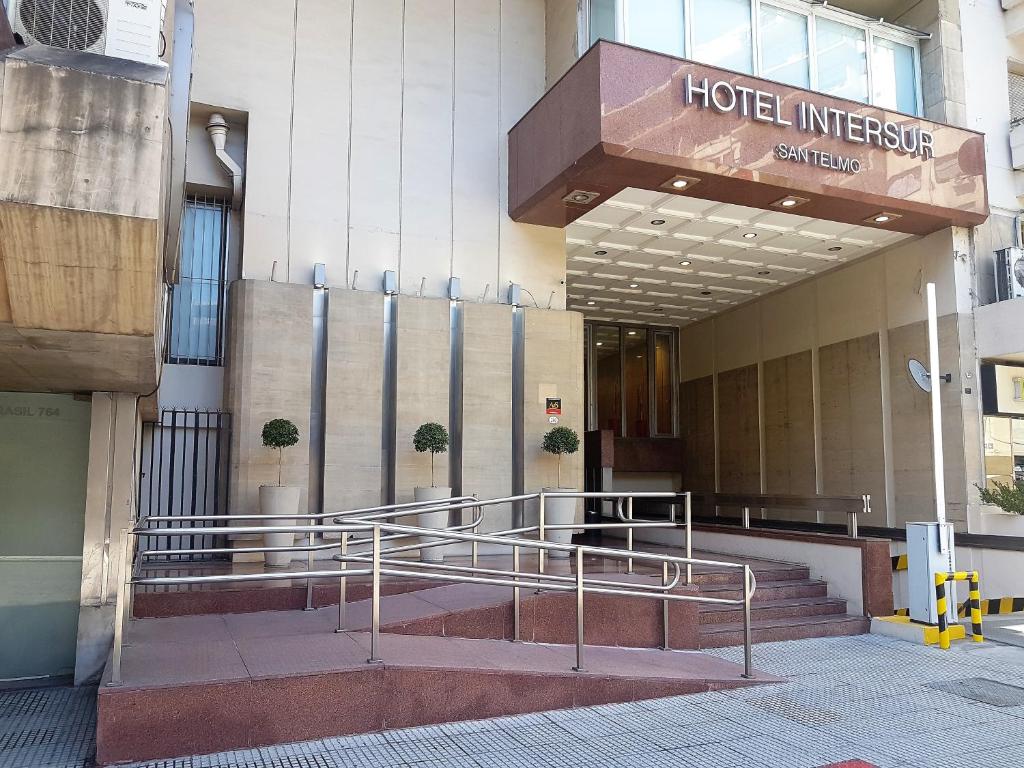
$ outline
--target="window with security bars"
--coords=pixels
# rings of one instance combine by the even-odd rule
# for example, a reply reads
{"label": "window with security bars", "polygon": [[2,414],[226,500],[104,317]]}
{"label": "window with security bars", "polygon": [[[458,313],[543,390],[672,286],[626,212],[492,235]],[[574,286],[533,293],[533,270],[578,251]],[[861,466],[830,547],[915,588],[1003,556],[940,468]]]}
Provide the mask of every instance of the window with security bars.
{"label": "window with security bars", "polygon": [[223,361],[223,334],[225,310],[227,232],[228,228],[228,206],[224,200],[189,195],[185,202],[181,236],[179,282],[171,287],[169,321],[166,345],[166,362],[176,364],[221,365]]}
{"label": "window with security bars", "polygon": [[1008,72],[1008,85],[1011,126],[1024,124],[1024,75],[1012,72]]}

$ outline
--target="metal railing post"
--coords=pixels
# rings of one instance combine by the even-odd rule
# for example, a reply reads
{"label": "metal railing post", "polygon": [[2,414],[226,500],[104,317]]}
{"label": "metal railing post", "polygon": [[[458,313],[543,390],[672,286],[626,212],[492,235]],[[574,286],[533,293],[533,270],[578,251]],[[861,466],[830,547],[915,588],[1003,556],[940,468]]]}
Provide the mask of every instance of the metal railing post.
{"label": "metal railing post", "polygon": [[381,545],[380,534],[381,536],[380,525],[374,525],[372,533],[372,605],[371,628],[371,653],[368,662],[373,663],[381,661],[379,657],[380,611]]}
{"label": "metal railing post", "polygon": [[744,506],[742,514],[742,524],[744,529],[750,529],[750,513],[749,506]]}
{"label": "metal railing post", "polygon": [[857,511],[848,511],[848,536],[851,538],[858,538],[858,530]]}
{"label": "metal railing post", "polygon": [[742,677],[749,679],[754,678],[752,667],[752,644],[751,621],[751,571],[749,565],[744,565],[743,570],[744,583],[743,588],[744,640],[744,672]]}
{"label": "metal railing post", "polygon": [[122,529],[120,535],[120,550],[122,555],[119,570],[114,618],[114,629],[111,677],[107,685],[111,687],[116,687],[122,685],[122,657],[125,619],[128,609],[127,603],[131,577],[131,557],[132,551],[128,529]]}
{"label": "metal railing post", "polygon": [[583,671],[582,659],[584,632],[584,619],[583,615],[584,603],[583,554],[582,546],[577,546],[575,551],[576,569],[576,664],[572,669],[578,672]]}
{"label": "metal railing post", "polygon": [[[542,542],[546,540],[545,525],[545,494],[543,489],[539,492],[538,503],[538,521],[539,525],[538,538]],[[542,548],[538,548],[538,574],[543,575],[545,571],[545,550]]]}
{"label": "metal railing post", "polygon": [[513,631],[512,642],[518,642],[520,634],[520,588],[518,585],[518,575],[520,567],[520,549],[519,545],[513,545],[513,571],[517,574],[514,578],[517,585],[513,589]]}
{"label": "metal railing post", "polygon": [[[633,543],[633,530],[632,526],[633,516],[633,497],[629,496],[626,500],[627,514],[627,518],[630,526],[627,530],[627,551],[632,552],[634,548]],[[627,573],[632,574],[634,571],[634,562],[632,557],[627,558]]]}
{"label": "metal railing post", "polygon": [[[314,559],[314,552],[312,548],[314,541],[314,535],[312,531],[308,531],[307,542],[309,549],[307,553],[307,572],[313,571]],[[306,578],[306,603],[304,611],[313,611],[313,582],[311,578]]]}
{"label": "metal railing post", "polygon": [[[347,622],[347,577],[342,575],[339,580],[339,597],[338,626],[335,631],[339,633],[345,631],[345,626]],[[348,532],[344,530],[341,534],[340,550],[341,558],[341,570],[343,574],[348,568],[347,560],[346,560],[348,549]]]}
{"label": "metal railing post", "polygon": [[[662,649],[666,650],[669,649],[669,599],[666,597],[662,599],[662,612],[663,638]],[[669,577],[669,565],[666,560],[662,565],[662,578],[663,586],[667,587],[670,582]]]}
{"label": "metal railing post", "polygon": [[688,561],[686,565],[686,581],[687,585],[692,584],[692,565],[689,561],[692,556],[692,509],[691,492],[686,492],[684,512],[685,512],[686,554]]}

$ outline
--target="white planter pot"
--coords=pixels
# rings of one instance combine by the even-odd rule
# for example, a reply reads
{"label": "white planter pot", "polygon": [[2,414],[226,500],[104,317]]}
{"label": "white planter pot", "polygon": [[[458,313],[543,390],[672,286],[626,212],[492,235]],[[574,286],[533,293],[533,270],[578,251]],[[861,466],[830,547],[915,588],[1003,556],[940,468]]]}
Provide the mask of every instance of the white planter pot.
{"label": "white planter pot", "polygon": [[[578,499],[570,497],[556,498],[549,498],[545,497],[545,526],[554,525],[573,525],[576,521],[576,512]],[[560,530],[545,530],[545,539],[550,542],[561,544],[570,544],[575,529],[562,529]],[[572,554],[568,551],[552,551],[547,552],[550,558],[567,558]],[[555,492],[575,492],[576,489],[566,488],[544,488],[544,493]]]}
{"label": "white planter pot", "polygon": [[[297,487],[281,486],[260,486],[259,491],[259,507],[261,515],[293,515],[298,513],[298,509],[301,489]],[[296,534],[275,532],[263,534],[264,546],[273,547],[293,546]],[[266,566],[277,567],[287,566],[291,561],[295,553],[289,552],[264,552]],[[287,526],[297,524],[295,519],[264,520],[265,526]]]}
{"label": "white planter pot", "polygon": [[[417,523],[420,527],[437,529],[446,528],[448,524],[449,514],[448,510],[418,513]],[[451,487],[415,487],[414,492],[414,500],[418,502],[443,500],[451,497]],[[420,550],[421,560],[435,562],[443,560],[445,550],[449,548],[448,546],[436,546]],[[420,540],[421,544],[437,541],[438,537],[421,536]]]}

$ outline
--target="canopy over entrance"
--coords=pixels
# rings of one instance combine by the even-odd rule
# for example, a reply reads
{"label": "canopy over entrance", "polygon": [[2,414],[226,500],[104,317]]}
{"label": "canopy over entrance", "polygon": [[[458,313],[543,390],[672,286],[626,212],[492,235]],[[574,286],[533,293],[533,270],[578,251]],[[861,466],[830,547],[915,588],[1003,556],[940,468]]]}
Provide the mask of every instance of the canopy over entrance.
{"label": "canopy over entrance", "polygon": [[518,222],[564,227],[629,187],[662,191],[711,201],[796,213],[803,216],[923,236],[950,226],[975,226],[989,215],[982,134],[627,46],[600,41],[510,130],[510,216]]}

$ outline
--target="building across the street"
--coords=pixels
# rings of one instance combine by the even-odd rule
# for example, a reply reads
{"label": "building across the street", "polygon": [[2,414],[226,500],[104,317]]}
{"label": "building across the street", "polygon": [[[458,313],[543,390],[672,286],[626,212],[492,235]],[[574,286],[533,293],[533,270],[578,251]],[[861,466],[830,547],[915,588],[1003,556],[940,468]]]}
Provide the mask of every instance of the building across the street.
{"label": "building across the street", "polygon": [[[857,525],[901,554],[906,523],[936,520],[931,388],[940,390],[945,517],[956,527],[958,568],[981,570],[983,597],[1022,596],[1024,517],[981,502],[980,490],[1024,479],[1024,2],[989,0],[201,0],[5,0],[0,59],[0,617],[0,685],[100,678],[110,651],[121,561],[120,532],[142,516],[257,514],[263,484],[299,488],[301,512],[315,514],[412,501],[416,486],[447,485],[451,496],[507,497],[556,486],[592,491],[667,491],[761,497],[762,502],[706,503],[695,514],[728,522],[748,514],[774,527],[826,532],[847,522],[842,512],[769,505],[762,497],[870,496]],[[222,547],[221,561],[258,566],[259,534],[162,541],[170,548]],[[445,426],[451,444],[431,462],[413,448],[414,431],[429,421]],[[530,501],[491,509],[479,533],[518,527],[536,511]],[[556,459],[541,448],[552,426],[567,426],[586,439],[580,452]],[[263,445],[263,424],[277,417],[297,425],[299,443],[280,452]],[[929,374],[928,285],[934,285],[940,375]],[[595,520],[603,505],[580,500],[576,520]],[[748,555],[778,558],[759,544],[754,525]],[[896,572],[895,606],[907,605],[907,589]]]}

